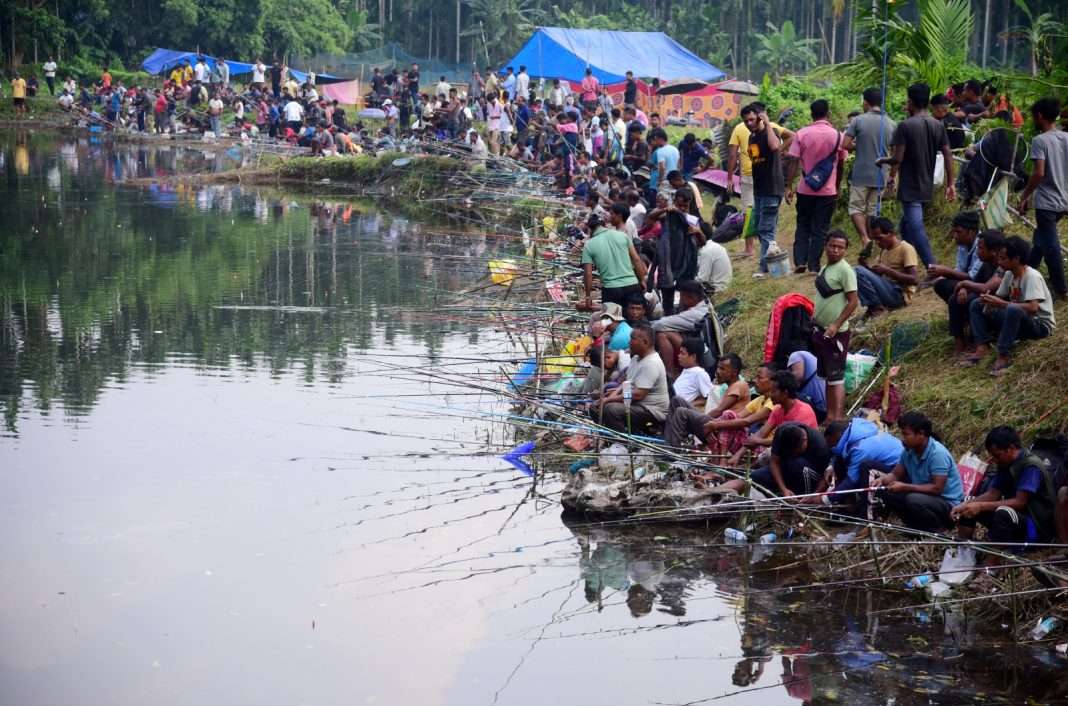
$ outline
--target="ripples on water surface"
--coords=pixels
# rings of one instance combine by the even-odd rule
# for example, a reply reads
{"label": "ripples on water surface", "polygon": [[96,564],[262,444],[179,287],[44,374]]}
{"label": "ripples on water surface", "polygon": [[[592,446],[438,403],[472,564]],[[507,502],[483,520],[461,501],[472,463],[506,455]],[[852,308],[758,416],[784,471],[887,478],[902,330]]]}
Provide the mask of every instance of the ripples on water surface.
{"label": "ripples on water surface", "polygon": [[665,528],[640,532],[566,526],[560,519],[555,478],[533,480],[497,459],[512,438],[495,417],[507,410],[495,396],[458,382],[498,385],[502,361],[519,355],[507,334],[434,308],[436,302],[484,277],[486,259],[511,247],[509,240],[455,232],[457,225],[414,222],[364,202],[220,186],[173,188],[124,182],[188,170],[225,169],[240,162],[241,155],[136,148],[10,132],[0,134],[0,398],[5,415],[0,432],[0,695],[10,704],[331,704],[794,703],[911,704],[1060,699],[1063,663],[1049,652],[996,645],[1004,630],[960,616],[921,611],[868,615],[888,600],[884,591],[784,589],[808,581],[794,557],[712,547],[709,533]]}

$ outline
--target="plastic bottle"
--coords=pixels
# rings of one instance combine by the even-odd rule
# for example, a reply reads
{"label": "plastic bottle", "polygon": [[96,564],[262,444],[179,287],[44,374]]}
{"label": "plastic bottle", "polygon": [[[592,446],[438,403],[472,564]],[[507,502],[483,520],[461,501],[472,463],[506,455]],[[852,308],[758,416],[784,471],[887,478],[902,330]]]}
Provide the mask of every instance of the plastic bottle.
{"label": "plastic bottle", "polygon": [[926,587],[929,584],[933,581],[933,576],[929,575],[922,575],[914,577],[908,580],[905,585],[906,589],[912,590]]}
{"label": "plastic bottle", "polygon": [[773,531],[765,534],[760,537],[760,544],[766,545],[775,543],[777,539],[777,535]]}
{"label": "plastic bottle", "polygon": [[1054,617],[1047,617],[1038,621],[1034,629],[1031,631],[1030,636],[1032,640],[1039,640],[1045,637],[1055,629],[1059,625],[1059,621]]}
{"label": "plastic bottle", "polygon": [[743,531],[733,528],[727,528],[724,535],[726,543],[739,544],[747,543],[748,539],[747,535]]}

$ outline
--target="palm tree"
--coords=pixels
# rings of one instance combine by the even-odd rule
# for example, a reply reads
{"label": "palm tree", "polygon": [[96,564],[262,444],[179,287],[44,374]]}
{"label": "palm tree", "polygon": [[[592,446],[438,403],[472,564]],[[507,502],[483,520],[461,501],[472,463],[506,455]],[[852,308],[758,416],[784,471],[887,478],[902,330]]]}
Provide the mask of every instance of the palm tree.
{"label": "palm tree", "polygon": [[484,50],[494,60],[511,56],[531,34],[544,15],[535,0],[464,0],[472,9],[472,25],[461,34],[465,36],[473,36],[485,42]]}
{"label": "palm tree", "polygon": [[1066,36],[1066,28],[1065,24],[1054,19],[1053,13],[1047,12],[1035,16],[1024,0],[1015,0],[1016,6],[1023,12],[1027,19],[1027,24],[1013,28],[1001,34],[1003,39],[1014,38],[1021,38],[1025,40],[1030,48],[1030,67],[1032,76],[1037,76],[1040,65],[1047,74],[1052,68],[1053,62],[1052,39]]}
{"label": "palm tree", "polygon": [[756,38],[760,47],[754,53],[754,58],[766,65],[777,79],[788,70],[799,68],[810,63],[816,63],[817,59],[813,48],[819,41],[814,39],[802,39],[797,36],[795,26],[791,20],[785,20],[780,29],[769,21],[767,25],[769,32],[764,34],[756,33]]}

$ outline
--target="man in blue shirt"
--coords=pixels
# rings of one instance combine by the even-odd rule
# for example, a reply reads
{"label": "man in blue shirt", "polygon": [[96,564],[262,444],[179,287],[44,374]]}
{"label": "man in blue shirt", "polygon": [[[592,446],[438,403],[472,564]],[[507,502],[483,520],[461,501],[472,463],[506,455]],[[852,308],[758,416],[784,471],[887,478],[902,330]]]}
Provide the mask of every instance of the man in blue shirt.
{"label": "man in blue shirt", "polygon": [[962,481],[954,457],[934,436],[931,420],[920,412],[910,411],[900,417],[898,424],[901,431],[904,450],[898,462],[890,473],[883,475],[875,484],[880,487],[878,495],[886,507],[897,515],[907,527],[924,532],[935,533],[954,526],[950,513],[952,509],[964,500]]}
{"label": "man in blue shirt", "polygon": [[[867,516],[867,492],[845,492],[868,488],[870,471],[889,472],[895,468],[904,450],[902,442],[889,433],[880,431],[874,423],[862,418],[854,418],[850,420],[838,420],[828,425],[825,435],[828,444],[831,448],[835,481],[835,494],[830,496],[833,502],[851,507],[853,514],[862,518]],[[825,482],[820,491],[826,489],[830,482]]]}
{"label": "man in blue shirt", "polygon": [[650,172],[649,189],[654,192],[658,189],[661,178],[666,178],[667,173],[678,169],[680,154],[675,146],[668,144],[667,132],[661,128],[655,128],[650,131],[648,138],[650,146],[653,151],[650,159],[651,167]]}
{"label": "man in blue shirt", "polygon": [[951,516],[957,523],[959,539],[968,540],[972,538],[977,522],[988,528],[987,541],[1001,543],[1024,542],[1049,542],[1055,534],[1054,517],[1055,499],[1051,474],[1041,457],[1023,451],[1020,435],[1010,426],[996,426],[988,432],[984,445],[991,458],[997,465],[997,472],[986,491],[977,497],[953,508]]}

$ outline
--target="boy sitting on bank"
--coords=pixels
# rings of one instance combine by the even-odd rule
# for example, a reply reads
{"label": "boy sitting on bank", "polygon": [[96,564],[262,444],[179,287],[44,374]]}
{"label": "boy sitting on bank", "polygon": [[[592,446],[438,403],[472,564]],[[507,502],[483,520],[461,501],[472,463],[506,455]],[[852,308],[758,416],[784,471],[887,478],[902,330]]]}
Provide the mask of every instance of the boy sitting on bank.
{"label": "boy sitting on bank", "polygon": [[1050,292],[1042,275],[1036,270],[1026,264],[1030,255],[1030,245],[1018,235],[1006,238],[1000,253],[1000,264],[1005,274],[995,294],[986,293],[973,300],[970,306],[969,315],[976,349],[962,361],[965,366],[977,365],[989,352],[994,333],[998,332],[997,357],[990,374],[996,376],[1002,375],[1011,364],[1010,353],[1018,340],[1047,338],[1056,326]]}
{"label": "boy sitting on bank", "polygon": [[918,270],[919,258],[914,247],[900,238],[890,220],[884,217],[874,217],[869,220],[869,235],[878,247],[879,252],[874,264],[869,265],[865,257],[861,256],[861,264],[856,267],[858,296],[861,304],[867,307],[865,319],[908,305],[916,291],[919,280]]}

